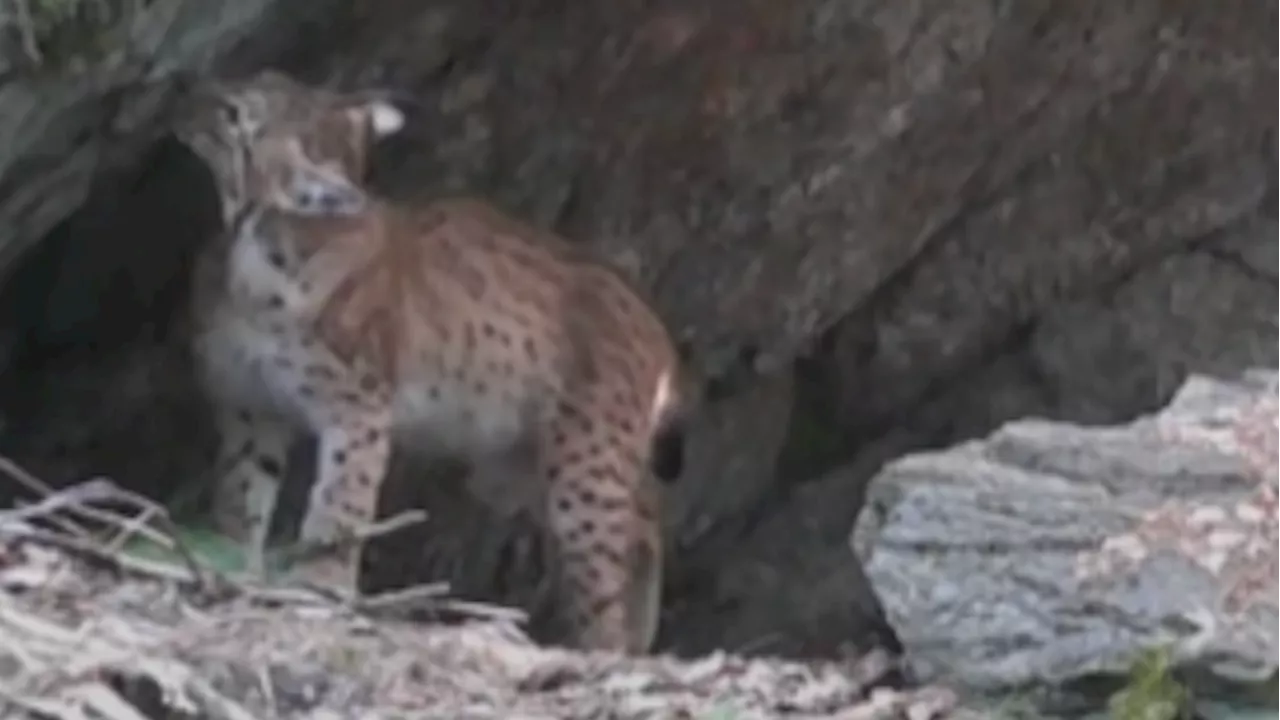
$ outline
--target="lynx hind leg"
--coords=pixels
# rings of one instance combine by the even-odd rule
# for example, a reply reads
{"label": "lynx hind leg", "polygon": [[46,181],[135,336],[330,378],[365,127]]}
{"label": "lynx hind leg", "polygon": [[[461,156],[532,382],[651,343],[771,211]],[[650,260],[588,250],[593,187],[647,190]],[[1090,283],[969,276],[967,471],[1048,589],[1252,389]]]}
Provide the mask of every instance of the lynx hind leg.
{"label": "lynx hind leg", "polygon": [[269,416],[235,408],[227,408],[218,412],[219,451],[214,465],[217,476],[213,501],[213,520],[219,531],[243,544],[246,571],[260,577],[266,573],[265,551],[278,496],[285,472],[288,450],[295,434],[287,424]]}
{"label": "lynx hind leg", "polygon": [[640,516],[650,519],[639,526],[627,557],[631,582],[627,605],[630,609],[632,620],[631,646],[634,652],[645,652],[651,647],[658,633],[661,614],[661,598],[663,587],[663,549],[658,478],[646,474],[638,474],[637,499]]}
{"label": "lynx hind leg", "polygon": [[647,651],[657,633],[662,576],[662,555],[657,486],[644,464],[648,453],[640,451],[638,440],[597,427],[597,432],[584,431],[592,424],[575,412],[563,412],[551,426],[540,460],[547,483],[547,529],[556,555],[558,611],[565,622],[569,644],[583,649],[612,650],[635,654]]}

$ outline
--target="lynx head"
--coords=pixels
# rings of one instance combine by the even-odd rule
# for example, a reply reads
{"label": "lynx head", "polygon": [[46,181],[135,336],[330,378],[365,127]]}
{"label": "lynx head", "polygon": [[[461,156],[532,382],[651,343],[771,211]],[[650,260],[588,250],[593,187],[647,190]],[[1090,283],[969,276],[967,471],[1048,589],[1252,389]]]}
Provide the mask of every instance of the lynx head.
{"label": "lynx head", "polygon": [[368,155],[375,141],[400,131],[405,121],[401,111],[377,92],[342,93],[304,85],[270,69],[241,81],[206,81],[196,87],[175,126],[176,137],[198,155],[212,171],[223,203],[224,220],[229,220],[250,200],[305,214],[337,214],[359,211],[367,199],[359,185],[367,174]]}

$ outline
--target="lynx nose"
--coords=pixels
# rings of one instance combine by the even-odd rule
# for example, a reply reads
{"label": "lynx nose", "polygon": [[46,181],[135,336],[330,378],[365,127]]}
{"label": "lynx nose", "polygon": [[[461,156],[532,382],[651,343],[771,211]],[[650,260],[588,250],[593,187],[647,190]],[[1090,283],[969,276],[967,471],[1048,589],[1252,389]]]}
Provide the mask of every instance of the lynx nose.
{"label": "lynx nose", "polygon": [[295,194],[303,210],[309,213],[335,215],[356,213],[364,207],[366,199],[365,194],[357,187],[339,178],[324,178],[316,175],[297,179],[301,180],[295,188]]}

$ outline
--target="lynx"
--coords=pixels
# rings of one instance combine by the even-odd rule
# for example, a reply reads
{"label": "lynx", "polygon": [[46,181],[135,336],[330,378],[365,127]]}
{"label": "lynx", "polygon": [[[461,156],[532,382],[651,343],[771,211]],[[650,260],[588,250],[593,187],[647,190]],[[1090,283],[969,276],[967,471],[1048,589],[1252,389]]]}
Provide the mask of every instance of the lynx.
{"label": "lynx", "polygon": [[656,634],[662,574],[660,485],[680,474],[683,408],[680,364],[670,335],[649,304],[622,277],[562,239],[471,198],[393,204],[364,187],[367,158],[376,140],[399,131],[405,119],[396,105],[374,94],[321,91],[270,71],[236,82],[207,82],[197,87],[175,126],[176,134],[213,171],[226,231],[201,256],[193,289],[194,354],[217,412],[220,445],[214,517],[223,531],[247,543],[251,567],[259,572],[289,445],[304,432],[317,438],[317,475],[299,533],[304,541],[335,543],[347,538],[346,549],[302,567],[305,578],[348,594],[359,591],[359,543],[348,540],[374,517],[391,450],[453,455],[470,461],[474,485],[505,511],[528,509],[543,528],[553,557],[555,598],[571,646],[645,653]]}

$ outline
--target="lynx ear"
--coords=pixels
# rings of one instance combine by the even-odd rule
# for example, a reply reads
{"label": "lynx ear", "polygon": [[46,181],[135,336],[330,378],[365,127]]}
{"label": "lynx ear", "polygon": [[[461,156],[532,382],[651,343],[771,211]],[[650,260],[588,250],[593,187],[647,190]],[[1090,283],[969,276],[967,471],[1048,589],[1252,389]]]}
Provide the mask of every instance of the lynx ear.
{"label": "lynx ear", "polygon": [[394,104],[387,100],[379,98],[360,98],[357,102],[348,107],[348,111],[358,123],[366,124],[375,139],[381,139],[399,132],[405,126],[405,117],[403,111]]}
{"label": "lynx ear", "polygon": [[404,127],[405,119],[403,112],[390,102],[382,100],[375,100],[366,105],[370,125],[376,137],[382,138],[398,132]]}

